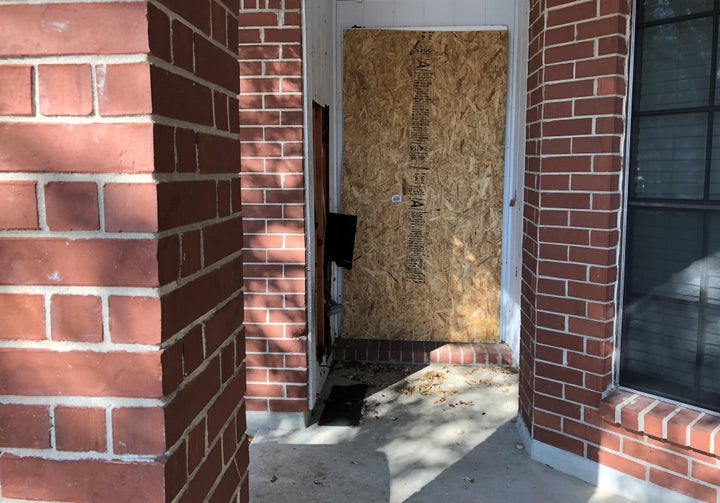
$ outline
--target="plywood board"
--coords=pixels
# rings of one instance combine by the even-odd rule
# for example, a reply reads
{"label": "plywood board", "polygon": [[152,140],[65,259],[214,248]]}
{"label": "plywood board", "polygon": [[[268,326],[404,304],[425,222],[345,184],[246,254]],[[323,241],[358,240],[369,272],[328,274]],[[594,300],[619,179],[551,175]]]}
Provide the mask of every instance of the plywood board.
{"label": "plywood board", "polygon": [[417,31],[352,29],[344,33],[344,127],[342,181],[342,212],[359,215],[353,270],[345,272],[343,298],[344,310],[343,337],[402,340],[463,341],[498,341],[499,321],[503,172],[507,58],[507,31],[421,32]]}

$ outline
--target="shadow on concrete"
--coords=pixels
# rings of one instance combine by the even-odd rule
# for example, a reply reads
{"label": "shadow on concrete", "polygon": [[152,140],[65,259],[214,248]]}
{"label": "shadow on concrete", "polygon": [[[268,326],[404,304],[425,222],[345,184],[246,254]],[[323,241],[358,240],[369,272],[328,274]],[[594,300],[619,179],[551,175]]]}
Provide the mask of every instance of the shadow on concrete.
{"label": "shadow on concrete", "polygon": [[421,369],[373,365],[337,367],[332,371],[327,385],[363,382],[370,385],[363,419],[358,427],[321,427],[315,424],[299,431],[277,430],[258,432],[251,445],[251,500],[255,503],[300,502],[434,502],[565,502],[620,503],[628,500],[599,492],[596,488],[531,460],[520,442],[515,426],[517,411],[517,373],[496,367],[430,366]]}

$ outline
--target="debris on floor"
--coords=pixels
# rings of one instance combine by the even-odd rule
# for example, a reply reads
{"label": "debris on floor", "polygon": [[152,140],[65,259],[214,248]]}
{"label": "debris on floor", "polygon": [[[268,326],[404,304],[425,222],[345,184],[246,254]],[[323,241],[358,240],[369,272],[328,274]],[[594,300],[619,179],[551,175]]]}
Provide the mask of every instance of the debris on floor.
{"label": "debris on floor", "polygon": [[257,432],[251,445],[250,480],[251,502],[334,503],[341,500],[357,503],[434,503],[438,501],[482,501],[486,503],[506,503],[510,501],[581,501],[589,503],[622,503],[625,499],[597,494],[595,488],[532,461],[516,433],[518,375],[513,370],[497,367],[439,366],[414,367],[370,364],[346,364],[333,367],[320,402],[328,398],[333,386],[367,385],[358,426],[326,428],[318,425],[320,408],[314,413],[309,427],[297,430],[278,429]]}

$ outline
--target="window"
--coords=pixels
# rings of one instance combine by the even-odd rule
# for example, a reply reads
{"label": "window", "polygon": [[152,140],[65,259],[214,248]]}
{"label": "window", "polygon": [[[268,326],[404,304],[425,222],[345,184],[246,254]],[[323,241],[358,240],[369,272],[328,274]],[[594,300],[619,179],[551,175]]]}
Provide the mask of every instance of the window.
{"label": "window", "polygon": [[718,61],[720,0],[646,0],[638,2],[630,151],[622,341],[620,364],[620,384],[629,387],[720,412],[720,65]]}

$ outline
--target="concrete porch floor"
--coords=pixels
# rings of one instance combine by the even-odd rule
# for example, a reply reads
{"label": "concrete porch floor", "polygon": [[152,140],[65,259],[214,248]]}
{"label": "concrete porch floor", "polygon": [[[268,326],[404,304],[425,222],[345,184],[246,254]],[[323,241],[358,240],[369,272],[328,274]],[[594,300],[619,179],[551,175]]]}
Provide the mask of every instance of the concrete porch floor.
{"label": "concrete porch floor", "polygon": [[250,447],[250,490],[252,503],[423,502],[519,502],[524,503],[547,502],[618,503],[631,501],[604,491],[531,460],[519,439],[514,423],[517,413],[517,374],[499,367],[434,365],[416,367],[364,364],[346,364],[333,367],[324,393],[325,397],[333,384],[369,384],[363,417],[359,427],[317,426],[318,413],[314,415],[311,426],[300,431],[278,430],[256,432]]}

